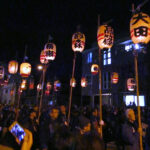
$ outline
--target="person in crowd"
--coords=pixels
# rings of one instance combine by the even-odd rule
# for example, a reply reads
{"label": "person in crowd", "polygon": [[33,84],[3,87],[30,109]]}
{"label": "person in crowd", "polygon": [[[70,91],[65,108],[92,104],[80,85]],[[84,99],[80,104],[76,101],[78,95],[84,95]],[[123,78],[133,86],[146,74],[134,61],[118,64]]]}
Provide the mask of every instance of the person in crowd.
{"label": "person in crowd", "polygon": [[139,145],[139,133],[137,131],[135,124],[135,114],[133,110],[134,109],[127,109],[126,111],[126,115],[127,121],[123,124],[122,131],[122,135],[125,145],[126,149],[128,147],[129,150],[139,150],[140,146]]}

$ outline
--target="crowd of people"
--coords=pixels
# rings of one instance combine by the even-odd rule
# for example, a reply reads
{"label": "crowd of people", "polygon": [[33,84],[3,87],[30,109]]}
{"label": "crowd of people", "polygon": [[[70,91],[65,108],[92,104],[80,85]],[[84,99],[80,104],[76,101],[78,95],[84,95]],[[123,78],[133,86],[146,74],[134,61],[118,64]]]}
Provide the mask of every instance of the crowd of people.
{"label": "crowd of people", "polygon": [[[16,118],[16,110],[14,106],[6,105],[0,105],[0,150],[6,149],[23,150],[87,150],[106,150],[108,143],[113,141],[115,143],[117,150],[139,150],[139,136],[137,118],[137,108],[134,106],[127,107],[123,106],[118,108],[113,106],[103,105],[103,120],[99,121],[99,111],[98,107],[92,108],[89,106],[80,107],[73,105],[71,109],[71,113],[70,122],[68,122],[67,117],[67,107],[63,104],[57,106],[48,106],[42,109],[42,112],[40,113],[40,117],[38,117],[39,113],[37,105],[32,107],[24,105],[20,107],[19,114],[17,121],[22,128],[24,129],[26,134],[23,140],[18,144],[16,139],[9,130],[9,128]],[[141,110],[143,133],[143,146],[145,150],[150,150],[150,108],[144,106]],[[102,138],[101,135],[100,125],[103,128],[102,133]]]}

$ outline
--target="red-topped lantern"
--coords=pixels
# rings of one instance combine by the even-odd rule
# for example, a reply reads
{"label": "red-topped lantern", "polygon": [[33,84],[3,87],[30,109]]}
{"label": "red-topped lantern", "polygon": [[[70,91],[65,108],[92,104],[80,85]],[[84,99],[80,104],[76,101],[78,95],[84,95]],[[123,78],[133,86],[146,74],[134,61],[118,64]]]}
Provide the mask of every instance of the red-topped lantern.
{"label": "red-topped lantern", "polygon": [[70,82],[70,86],[75,87],[76,87],[76,82],[75,78],[71,78]]}
{"label": "red-topped lantern", "polygon": [[47,43],[46,45],[45,43],[44,50],[46,55],[46,59],[49,60],[54,60],[56,56],[56,45],[53,43]]}
{"label": "red-topped lantern", "polygon": [[150,18],[147,14],[140,12],[135,14],[134,14],[131,19],[130,22],[130,35],[133,42],[133,43],[137,44],[135,43],[143,43],[147,44],[150,40]]}
{"label": "red-topped lantern", "polygon": [[4,77],[4,67],[2,66],[0,66],[0,79],[3,79]]}
{"label": "red-topped lantern", "polygon": [[43,64],[47,64],[48,62],[48,60],[46,58],[46,52],[43,50],[42,49],[40,56],[40,62]]}
{"label": "red-topped lantern", "polygon": [[18,70],[18,62],[14,60],[13,60],[9,62],[8,67],[8,72],[11,74],[16,74]]}
{"label": "red-topped lantern", "polygon": [[20,67],[20,73],[22,77],[28,77],[31,73],[31,65],[29,63],[25,62],[21,64]]}
{"label": "red-topped lantern", "polygon": [[113,72],[111,75],[111,81],[113,84],[117,84],[119,79],[119,76],[117,72]]}
{"label": "red-topped lantern", "polygon": [[23,90],[26,90],[27,86],[25,85],[27,85],[27,81],[24,79],[23,79],[20,87],[22,91]]}
{"label": "red-topped lantern", "polygon": [[82,77],[81,80],[81,87],[83,87],[83,88],[87,86],[87,81],[85,77]]}
{"label": "red-topped lantern", "polygon": [[51,90],[52,86],[50,82],[47,82],[46,88],[48,89],[46,90]]}
{"label": "red-topped lantern", "polygon": [[75,52],[82,52],[84,50],[85,46],[85,35],[84,34],[80,32],[77,32],[73,34],[72,39],[72,50]]}
{"label": "red-topped lantern", "polygon": [[134,78],[131,78],[127,79],[127,89],[130,91],[134,91],[136,86],[136,83]]}
{"label": "red-topped lantern", "polygon": [[111,27],[107,25],[103,25],[99,26],[97,34],[98,47],[99,45],[100,49],[107,48],[111,48],[113,46],[114,38],[114,32],[112,28],[113,27]]}
{"label": "red-topped lantern", "polygon": [[93,64],[91,67],[91,72],[94,76],[95,75],[97,74],[99,70],[99,66],[97,64]]}

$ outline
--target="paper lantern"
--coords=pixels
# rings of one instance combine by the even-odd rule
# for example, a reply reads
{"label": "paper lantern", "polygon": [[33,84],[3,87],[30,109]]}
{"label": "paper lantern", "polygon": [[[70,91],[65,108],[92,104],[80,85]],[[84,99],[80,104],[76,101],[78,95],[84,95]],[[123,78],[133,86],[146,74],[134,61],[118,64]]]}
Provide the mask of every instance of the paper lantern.
{"label": "paper lantern", "polygon": [[95,75],[97,74],[99,70],[99,66],[97,64],[93,64],[91,67],[91,72],[94,76]]}
{"label": "paper lantern", "polygon": [[3,79],[4,77],[4,67],[2,66],[0,66],[0,79]]}
{"label": "paper lantern", "polygon": [[56,56],[56,45],[53,43],[49,43],[45,44],[44,50],[46,55],[46,59],[49,60],[54,60]]}
{"label": "paper lantern", "polygon": [[113,46],[114,38],[114,32],[112,28],[113,27],[111,27],[107,25],[102,25],[98,28],[97,37],[98,45],[101,49],[105,48],[109,48],[108,49],[112,47]]}
{"label": "paper lantern", "polygon": [[34,80],[32,79],[30,79],[29,88],[30,90],[34,89]]}
{"label": "paper lantern", "polygon": [[147,44],[150,40],[150,17],[146,14],[141,12],[139,13],[134,14],[130,21],[130,35],[133,42],[133,43],[137,44],[135,43],[143,43]]}
{"label": "paper lantern", "polygon": [[48,89],[46,90],[45,91],[45,95],[48,96],[49,96],[50,92]]}
{"label": "paper lantern", "polygon": [[75,87],[76,87],[76,82],[75,78],[72,78],[70,81],[70,86]]}
{"label": "paper lantern", "polygon": [[113,84],[117,84],[119,79],[119,77],[118,73],[114,72],[111,74],[111,81]]}
{"label": "paper lantern", "polygon": [[43,90],[42,89],[42,85],[39,83],[37,86],[37,91]]}
{"label": "paper lantern", "polygon": [[46,58],[46,54],[44,50],[42,50],[40,56],[40,62],[43,64],[47,64],[48,62],[48,60]]}
{"label": "paper lantern", "polygon": [[31,73],[31,65],[30,64],[25,62],[26,63],[22,63],[20,66],[20,73],[22,77],[28,77]]}
{"label": "paper lantern", "polygon": [[8,67],[8,72],[11,74],[16,74],[18,70],[18,62],[14,60],[13,60],[9,62]]}
{"label": "paper lantern", "polygon": [[83,33],[79,32],[75,33],[74,33],[72,37],[72,50],[75,52],[82,52],[84,50],[85,46],[85,35]]}
{"label": "paper lantern", "polygon": [[46,88],[48,89],[46,90],[51,90],[52,86],[50,82],[47,82]]}
{"label": "paper lantern", "polygon": [[27,86],[26,83],[27,85],[27,81],[23,79],[20,87],[22,91],[23,90],[26,90]]}
{"label": "paper lantern", "polygon": [[130,91],[134,91],[136,86],[136,83],[134,78],[131,78],[127,79],[127,89]]}
{"label": "paper lantern", "polygon": [[86,87],[87,85],[87,81],[85,77],[82,77],[81,80],[81,87]]}
{"label": "paper lantern", "polygon": [[56,91],[56,92],[60,90],[61,86],[61,84],[59,80],[56,80],[54,83],[54,91]]}

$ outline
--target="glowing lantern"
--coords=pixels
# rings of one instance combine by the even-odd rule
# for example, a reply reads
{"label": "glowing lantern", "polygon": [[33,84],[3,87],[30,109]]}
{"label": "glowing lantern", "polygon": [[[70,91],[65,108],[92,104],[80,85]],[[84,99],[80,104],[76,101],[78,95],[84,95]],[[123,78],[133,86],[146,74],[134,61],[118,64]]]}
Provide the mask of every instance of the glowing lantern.
{"label": "glowing lantern", "polygon": [[50,92],[49,90],[45,90],[45,95],[49,96]]}
{"label": "glowing lantern", "polygon": [[137,44],[135,43],[143,43],[147,44],[150,40],[150,17],[146,14],[141,12],[139,13],[134,14],[130,21],[130,32],[131,38],[133,42],[133,43]]}
{"label": "glowing lantern", "polygon": [[8,72],[11,74],[16,74],[18,70],[18,62],[13,60],[9,62],[8,67]]}
{"label": "glowing lantern", "polygon": [[3,79],[4,77],[4,67],[2,66],[0,66],[0,79]]}
{"label": "glowing lantern", "polygon": [[20,73],[22,77],[28,77],[30,75],[31,71],[31,65],[30,64],[25,62],[26,63],[22,63],[20,66]]}
{"label": "glowing lantern", "polygon": [[83,33],[77,32],[78,33],[74,33],[72,37],[72,50],[75,52],[82,52],[84,50],[85,46],[85,35]]}
{"label": "glowing lantern", "polygon": [[134,91],[136,86],[136,83],[134,78],[129,78],[127,81],[127,89],[130,91]]}
{"label": "glowing lantern", "polygon": [[85,77],[82,77],[81,81],[81,85],[82,87],[86,87],[87,85],[87,81]]}
{"label": "glowing lantern", "polygon": [[106,48],[111,48],[113,46],[114,38],[114,32],[112,28],[113,27],[111,27],[107,25],[102,25],[98,28],[97,37],[98,44],[101,49]]}
{"label": "glowing lantern", "polygon": [[59,80],[58,80],[54,82],[54,91],[59,91],[60,87],[61,89],[61,84]]}
{"label": "glowing lantern", "polygon": [[91,72],[94,76],[95,75],[97,74],[99,70],[99,66],[97,64],[93,64],[91,67]]}
{"label": "glowing lantern", "polygon": [[20,87],[22,89],[20,90],[24,90],[28,87],[26,87],[27,81],[23,79]]}
{"label": "glowing lantern", "polygon": [[34,89],[34,80],[32,79],[30,79],[29,88],[30,90]]}
{"label": "glowing lantern", "polygon": [[37,87],[37,91],[40,91],[42,89],[42,85],[40,84],[38,84]]}
{"label": "glowing lantern", "polygon": [[75,78],[72,78],[70,81],[70,86],[75,87],[76,86],[76,82]]}
{"label": "glowing lantern", "polygon": [[40,56],[40,62],[43,64],[47,64],[48,62],[48,60],[46,58],[46,54],[44,50],[42,50]]}
{"label": "glowing lantern", "polygon": [[46,90],[51,90],[52,86],[50,82],[47,82],[46,88],[48,89]]}
{"label": "glowing lantern", "polygon": [[44,50],[46,55],[46,59],[49,60],[54,60],[56,56],[56,45],[53,43],[49,43],[45,44]]}
{"label": "glowing lantern", "polygon": [[111,74],[111,81],[113,84],[117,84],[118,82],[119,77],[118,73],[114,72]]}

